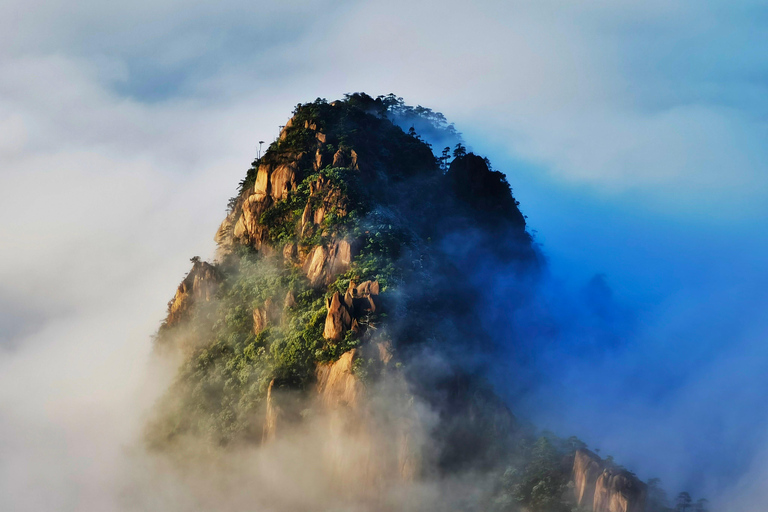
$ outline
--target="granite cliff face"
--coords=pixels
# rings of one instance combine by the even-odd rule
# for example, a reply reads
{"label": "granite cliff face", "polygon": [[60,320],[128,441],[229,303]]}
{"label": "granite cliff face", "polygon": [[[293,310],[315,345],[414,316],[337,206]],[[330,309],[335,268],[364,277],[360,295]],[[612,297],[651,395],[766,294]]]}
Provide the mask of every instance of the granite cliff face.
{"label": "granite cliff face", "polygon": [[[430,147],[414,133],[407,134],[391,121],[387,100],[354,94],[341,102],[318,101],[300,106],[264,155],[253,163],[216,234],[217,252],[212,264],[193,259],[193,267],[169,304],[168,316],[158,334],[157,346],[181,354],[182,364],[171,388],[159,403],[147,436],[150,447],[167,451],[192,439],[217,446],[270,444],[308,427],[321,431],[323,442],[317,457],[329,473],[382,493],[389,483],[471,472],[493,475],[513,459],[525,460],[534,441],[484,379],[481,367],[492,359],[494,338],[483,317],[485,281],[477,278],[483,268],[504,268],[506,279],[516,284],[509,296],[509,313],[526,300],[525,283],[535,282],[541,263],[504,174],[493,170],[488,161],[457,146],[452,162],[436,159]],[[608,468],[591,452],[579,451],[573,458],[574,499],[557,489],[558,498],[597,512],[639,512],[643,506],[642,485],[630,474]],[[546,467],[561,480],[568,477],[558,464]]]}
{"label": "granite cliff face", "polygon": [[634,475],[625,469],[615,468],[607,464],[594,453],[585,449],[580,449],[575,452],[572,478],[574,483],[574,491],[577,504],[586,509],[595,512],[644,512],[648,487]]}
{"label": "granite cliff face", "polygon": [[168,304],[168,315],[166,319],[166,324],[170,326],[182,322],[189,313],[195,303],[200,301],[207,302],[214,298],[220,279],[216,271],[215,267],[198,259],[193,259],[193,267],[179,286],[174,297]]}

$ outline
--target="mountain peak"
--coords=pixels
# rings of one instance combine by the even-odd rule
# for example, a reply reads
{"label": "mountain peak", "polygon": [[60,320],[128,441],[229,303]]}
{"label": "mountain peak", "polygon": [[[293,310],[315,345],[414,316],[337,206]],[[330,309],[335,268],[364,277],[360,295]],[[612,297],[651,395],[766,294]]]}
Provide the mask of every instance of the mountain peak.
{"label": "mountain peak", "polygon": [[[511,284],[508,300],[511,315],[531,297],[527,284],[537,280],[541,264],[506,177],[457,141],[451,160],[447,146],[438,158],[414,126],[433,135],[458,136],[442,116],[422,107],[410,108],[393,96],[374,98],[358,93],[330,103],[320,100],[299,106],[263,156],[252,163],[215,237],[218,247],[216,262],[209,264],[193,258],[193,267],[169,305],[169,317],[158,332],[157,347],[183,361],[174,382],[158,406],[147,436],[150,447],[169,453],[182,445],[261,446],[300,434],[318,440],[308,449],[324,468],[339,472],[341,480],[358,482],[360,489],[387,487],[391,483],[478,471],[496,479],[508,461],[525,456],[534,446],[533,432],[518,421],[484,378],[484,368],[497,352],[497,339],[487,325],[487,270],[503,268],[501,284]],[[547,445],[548,468],[565,486],[568,471],[555,462],[568,450]],[[338,438],[348,447],[338,452]]]}

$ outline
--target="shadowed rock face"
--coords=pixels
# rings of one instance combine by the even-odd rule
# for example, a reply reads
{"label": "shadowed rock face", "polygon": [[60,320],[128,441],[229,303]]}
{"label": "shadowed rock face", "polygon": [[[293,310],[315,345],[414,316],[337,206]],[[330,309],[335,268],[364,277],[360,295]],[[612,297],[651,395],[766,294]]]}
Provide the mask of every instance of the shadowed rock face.
{"label": "shadowed rock face", "polygon": [[506,224],[520,230],[525,229],[525,220],[518,207],[503,173],[490,170],[486,161],[479,156],[470,153],[462,158],[458,158],[451,164],[446,176],[452,190],[458,199],[457,203],[463,207],[467,216],[474,217],[477,222],[493,226]]}
{"label": "shadowed rock face", "polygon": [[594,512],[645,512],[647,486],[631,473],[623,469],[608,467],[601,458],[589,450],[581,449],[576,451],[573,469],[574,495],[578,505]]}

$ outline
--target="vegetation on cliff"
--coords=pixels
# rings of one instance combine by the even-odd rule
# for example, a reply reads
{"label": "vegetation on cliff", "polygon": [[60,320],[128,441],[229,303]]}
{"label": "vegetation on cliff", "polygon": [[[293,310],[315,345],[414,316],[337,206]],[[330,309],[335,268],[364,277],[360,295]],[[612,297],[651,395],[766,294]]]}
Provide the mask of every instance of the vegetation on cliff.
{"label": "vegetation on cliff", "polygon": [[[365,340],[386,338],[398,347],[436,337],[428,322],[411,320],[420,309],[430,316],[440,312],[437,287],[449,259],[439,253],[441,240],[458,229],[481,221],[489,226],[505,223],[510,235],[507,249],[522,254],[526,265],[535,266],[535,258],[523,219],[502,174],[488,169],[485,161],[469,153],[457,157],[447,171],[419,135],[406,133],[387,117],[416,117],[451,135],[457,135],[440,115],[424,108],[412,109],[393,96],[374,99],[360,93],[332,103],[321,100],[297,106],[290,122],[262,158],[253,163],[230,206],[219,240],[222,251],[214,264],[217,291],[213,300],[188,300],[183,318],[173,314],[161,328],[156,341],[158,348],[182,350],[184,362],[150,435],[157,446],[184,434],[204,435],[221,444],[239,438],[258,437],[258,414],[273,379],[280,386],[304,391],[312,381],[316,364],[333,360]],[[368,313],[338,341],[322,337],[328,302],[336,292],[344,293],[354,282],[377,281],[383,300],[418,283],[421,293],[400,299],[384,312]],[[266,310],[266,323],[257,333],[253,328],[255,310]],[[332,251],[348,252],[347,261],[330,262]],[[273,177],[290,166],[280,191]],[[252,224],[238,231],[237,220],[250,215]],[[422,300],[432,287],[433,296],[425,305]]]}

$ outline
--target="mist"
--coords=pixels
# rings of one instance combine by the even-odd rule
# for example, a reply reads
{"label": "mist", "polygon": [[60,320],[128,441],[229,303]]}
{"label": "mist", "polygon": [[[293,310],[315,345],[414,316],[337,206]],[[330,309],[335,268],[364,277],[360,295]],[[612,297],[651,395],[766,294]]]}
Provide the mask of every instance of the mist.
{"label": "mist", "polygon": [[[148,363],[152,337],[192,255],[211,256],[212,236],[261,139],[272,140],[296,103],[361,90],[377,95],[391,92],[447,115],[470,146],[506,174],[548,261],[551,281],[539,299],[560,329],[543,347],[533,344],[524,362],[530,385],[518,386],[501,367],[494,376],[498,392],[509,399],[515,413],[562,435],[575,434],[644,477],[659,476],[671,494],[683,489],[710,499],[717,510],[750,511],[764,504],[766,408],[766,241],[765,64],[765,6],[760,2],[544,2],[535,6],[517,2],[391,4],[385,9],[370,3],[344,2],[331,6],[297,2],[282,5],[229,2],[191,8],[172,2],[110,6],[86,2],[7,2],[0,6],[3,48],[0,54],[0,236],[3,248],[0,269],[0,503],[8,510],[120,510],[144,416],[160,392]],[[590,283],[604,282],[611,299],[595,306]],[[536,314],[515,320],[523,328]]]}

